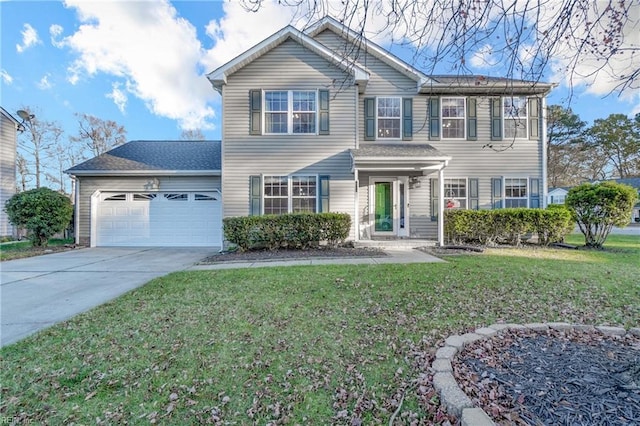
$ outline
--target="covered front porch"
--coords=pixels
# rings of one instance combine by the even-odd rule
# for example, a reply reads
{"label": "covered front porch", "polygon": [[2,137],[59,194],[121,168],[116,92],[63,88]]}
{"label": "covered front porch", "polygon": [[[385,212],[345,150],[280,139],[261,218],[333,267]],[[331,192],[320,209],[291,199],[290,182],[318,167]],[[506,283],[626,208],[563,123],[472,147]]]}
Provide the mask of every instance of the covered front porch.
{"label": "covered front porch", "polygon": [[[397,143],[398,144],[367,144],[351,151],[352,167],[356,182],[355,210],[357,214],[356,239],[361,245],[364,241],[379,242],[409,240],[406,244],[430,245],[437,241],[439,245],[444,245],[443,206],[443,189],[431,192],[432,178],[437,179],[438,185],[442,185],[444,181],[444,170],[451,158],[427,144],[419,144]],[[438,194],[437,200],[432,198],[434,192]]]}

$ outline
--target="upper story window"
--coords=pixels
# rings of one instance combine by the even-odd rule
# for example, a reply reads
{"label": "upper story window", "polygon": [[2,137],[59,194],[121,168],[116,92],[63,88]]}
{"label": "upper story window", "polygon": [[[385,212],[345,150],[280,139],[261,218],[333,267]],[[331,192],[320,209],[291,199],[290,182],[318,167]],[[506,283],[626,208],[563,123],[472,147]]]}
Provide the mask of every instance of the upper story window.
{"label": "upper story window", "polygon": [[379,139],[399,139],[401,136],[401,98],[381,97],[377,99],[377,134]]}
{"label": "upper story window", "polygon": [[441,103],[442,139],[464,139],[465,137],[466,99],[464,98],[442,98]]}
{"label": "upper story window", "polygon": [[503,115],[504,137],[507,139],[523,139],[528,138],[527,124],[528,120],[527,111],[527,97],[507,97],[503,99]]}
{"label": "upper story window", "polygon": [[264,91],[264,132],[267,134],[315,134],[317,125],[317,91]]}

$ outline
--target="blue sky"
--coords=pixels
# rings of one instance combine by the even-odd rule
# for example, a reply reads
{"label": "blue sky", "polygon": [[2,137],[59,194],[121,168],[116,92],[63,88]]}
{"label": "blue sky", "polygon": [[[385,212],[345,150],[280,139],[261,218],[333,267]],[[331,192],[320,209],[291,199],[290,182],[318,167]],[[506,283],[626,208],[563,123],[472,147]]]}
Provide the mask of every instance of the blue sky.
{"label": "blue sky", "polygon": [[[220,139],[220,97],[210,86],[204,75],[289,23],[293,17],[293,10],[279,7],[268,0],[258,13],[247,13],[236,2],[198,1],[142,1],[92,2],[71,0],[64,2],[0,1],[1,33],[0,101],[3,107],[12,113],[24,106],[33,108],[40,119],[60,122],[67,136],[77,133],[76,113],[85,113],[116,121],[127,129],[127,139],[179,139],[182,129],[200,128],[208,139]],[[586,121],[605,117],[612,113],[632,114],[640,111],[640,95],[627,93],[622,98],[616,95],[604,96],[605,88],[591,84],[576,86],[571,107]],[[546,81],[557,81],[562,84],[550,95],[549,104],[565,102],[568,92],[560,77],[549,76]],[[500,75],[499,70],[477,67],[477,74]],[[408,57],[407,52],[391,46],[392,51],[401,57]],[[388,48],[384,39],[376,39],[378,43]]]}

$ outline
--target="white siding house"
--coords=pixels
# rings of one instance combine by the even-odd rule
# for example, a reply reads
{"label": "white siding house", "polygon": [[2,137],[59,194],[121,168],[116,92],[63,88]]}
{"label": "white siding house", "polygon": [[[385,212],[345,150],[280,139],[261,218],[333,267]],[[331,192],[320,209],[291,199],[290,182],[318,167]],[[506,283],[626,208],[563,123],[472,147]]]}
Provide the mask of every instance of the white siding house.
{"label": "white siding house", "polygon": [[15,194],[16,190],[16,155],[18,126],[20,125],[19,121],[4,109],[0,106],[0,177],[1,181],[0,186],[0,237],[5,236],[14,236],[15,231],[13,227],[10,223],[4,210],[4,206],[7,200]]}

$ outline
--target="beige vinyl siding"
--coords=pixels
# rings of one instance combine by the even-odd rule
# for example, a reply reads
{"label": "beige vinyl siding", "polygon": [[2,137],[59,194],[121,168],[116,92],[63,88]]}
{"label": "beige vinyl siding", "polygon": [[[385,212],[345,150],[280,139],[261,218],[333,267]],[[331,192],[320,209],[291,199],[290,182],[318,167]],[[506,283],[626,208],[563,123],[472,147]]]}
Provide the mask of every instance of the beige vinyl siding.
{"label": "beige vinyl siding", "polygon": [[[148,190],[148,185],[150,181],[155,176],[142,176],[140,177],[80,177],[79,190],[79,214],[78,233],[81,243],[88,244],[91,233],[91,224],[90,220],[91,210],[91,197],[96,191],[107,192],[155,192]],[[157,191],[165,192],[170,191],[192,192],[197,191],[206,191],[221,190],[220,177],[215,176],[203,177],[189,177],[170,176],[166,177],[157,177],[159,184]]]}
{"label": "beige vinyl siding", "polygon": [[[358,64],[362,66],[371,74],[364,94],[360,94],[358,105],[358,128],[360,141],[364,141],[364,97],[405,97],[414,98],[414,115],[413,119],[414,141],[416,140],[416,133],[424,130],[425,121],[420,119],[425,111],[426,105],[419,105],[419,99],[417,99],[417,82],[396,70],[371,54],[360,50],[330,30],[325,30],[314,38],[328,47],[337,51],[341,54],[346,53],[349,57],[357,58]],[[387,138],[384,142],[391,142]]]}
{"label": "beige vinyl siding", "polygon": [[[330,175],[330,211],[353,214],[354,200],[350,156],[348,150],[355,147],[354,117],[355,113],[355,88],[351,82],[351,77],[323,58],[308,50],[294,41],[288,40],[228,77],[223,90],[223,166],[222,189],[224,200],[224,217],[248,215],[249,211],[249,175]],[[330,93],[330,135],[249,135],[249,93],[251,89],[270,90],[307,90],[328,89]]]}
{"label": "beige vinyl siding", "polygon": [[16,147],[17,141],[16,124],[3,114],[0,114],[1,123],[0,128],[0,176],[1,180],[0,187],[0,236],[8,236],[13,235],[13,227],[9,222],[6,214],[3,209],[6,201],[14,195],[16,190]]}

